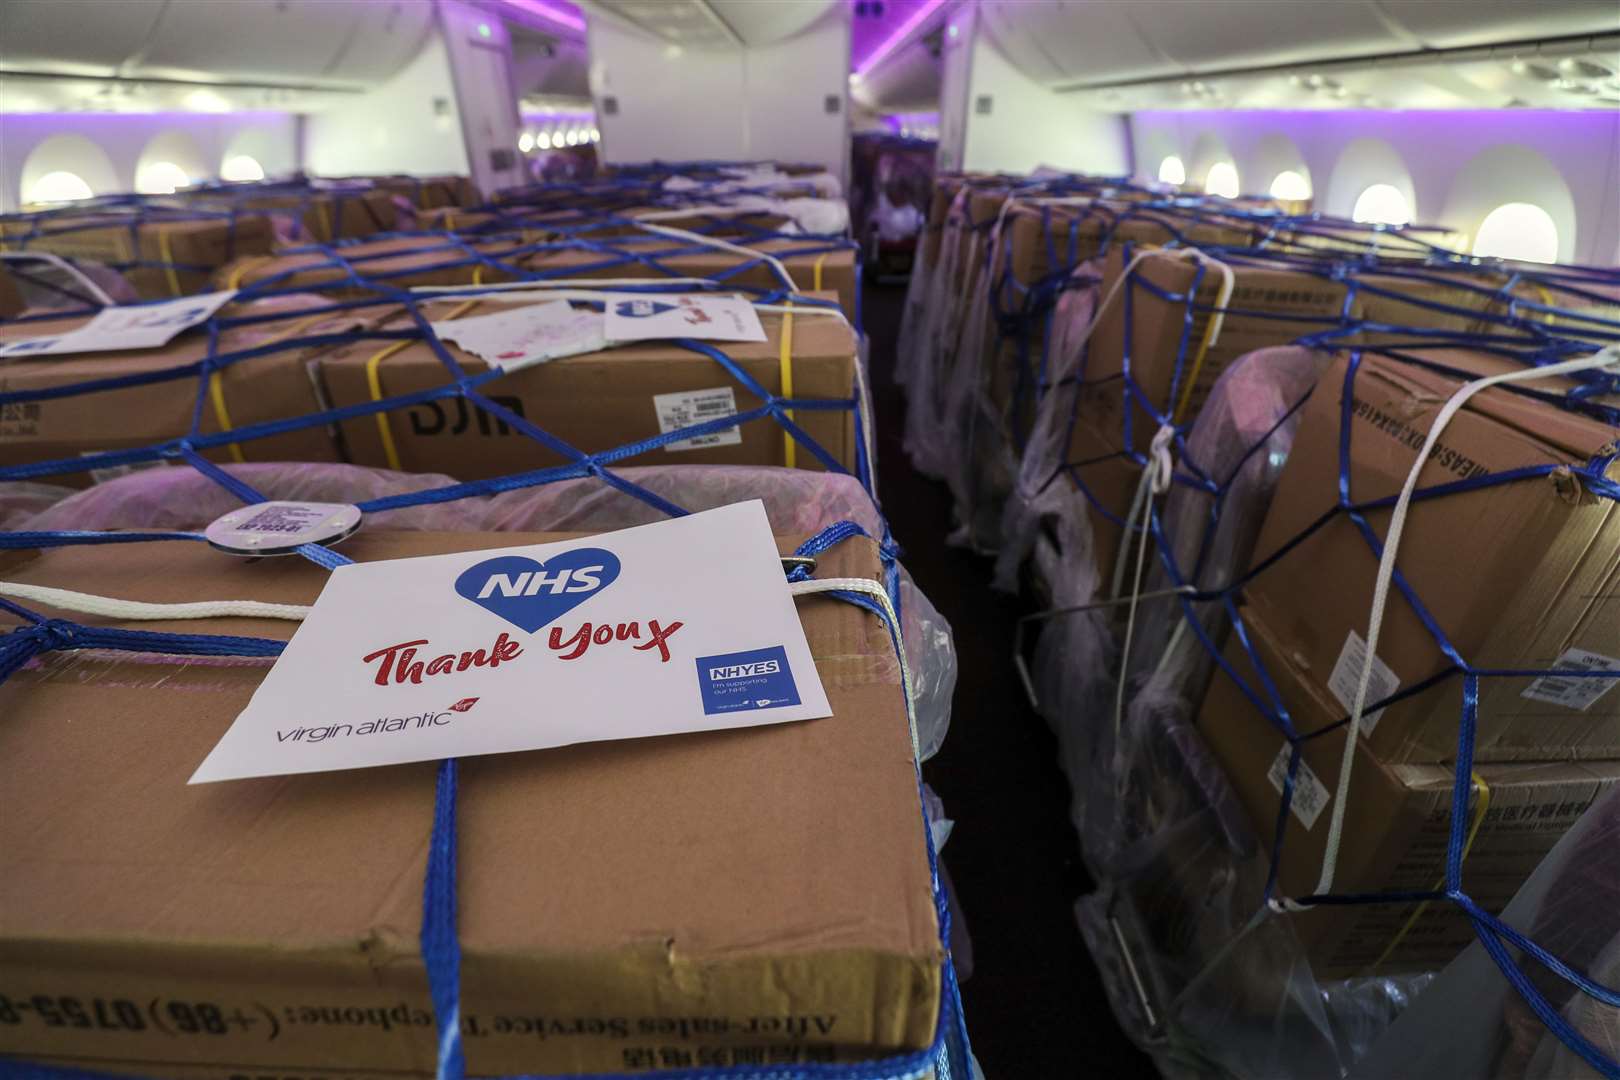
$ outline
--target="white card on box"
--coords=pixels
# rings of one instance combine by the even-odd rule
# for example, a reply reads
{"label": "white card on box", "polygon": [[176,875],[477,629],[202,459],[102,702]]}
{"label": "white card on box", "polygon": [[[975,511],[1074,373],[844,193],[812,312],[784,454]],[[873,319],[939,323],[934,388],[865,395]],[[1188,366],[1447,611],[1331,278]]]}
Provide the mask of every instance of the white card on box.
{"label": "white card on box", "polygon": [[814,719],[831,713],[785,579],[762,502],[755,500],[636,528],[563,542],[356,564],[335,569],[312,610],[244,709],[190,779],[192,783],[342,769]]}
{"label": "white card on box", "polygon": [[437,335],[486,361],[491,367],[510,372],[553,359],[603,350],[607,344],[602,313],[589,310],[576,310],[564,299],[543,303],[508,307],[490,314],[430,324]]}
{"label": "white card on box", "polygon": [[61,334],[22,339],[0,346],[0,358],[146,349],[161,347],[181,332],[208,319],[237,293],[234,289],[157,303],[103,308],[85,326]]}
{"label": "white card on box", "polygon": [[711,341],[765,342],[767,338],[757,313],[749,301],[733,296],[650,294],[639,297],[608,300],[606,304],[606,336],[612,342],[684,338]]}

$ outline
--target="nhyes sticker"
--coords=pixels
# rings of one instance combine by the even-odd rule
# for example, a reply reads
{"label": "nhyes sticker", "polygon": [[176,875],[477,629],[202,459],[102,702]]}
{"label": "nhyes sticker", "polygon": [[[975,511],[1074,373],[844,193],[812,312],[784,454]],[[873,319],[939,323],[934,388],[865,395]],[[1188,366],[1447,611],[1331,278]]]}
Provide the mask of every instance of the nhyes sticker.
{"label": "nhyes sticker", "polygon": [[767,648],[696,658],[704,714],[714,714],[798,705],[800,700],[785,649],[778,646]]}
{"label": "nhyes sticker", "polygon": [[618,315],[629,318],[645,318],[662,313],[676,310],[676,305],[642,299],[619,302],[616,306],[615,310]]}

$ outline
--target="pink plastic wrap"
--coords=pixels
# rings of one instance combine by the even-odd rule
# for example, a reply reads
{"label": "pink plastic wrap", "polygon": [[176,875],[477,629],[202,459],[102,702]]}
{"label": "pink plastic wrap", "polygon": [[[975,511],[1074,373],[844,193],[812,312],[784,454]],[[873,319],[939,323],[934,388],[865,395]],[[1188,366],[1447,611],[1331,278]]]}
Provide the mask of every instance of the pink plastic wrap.
{"label": "pink plastic wrap", "polygon": [[0,482],[0,531],[17,531],[22,527],[22,523],[37,516],[62,500],[74,494],[74,489],[41,483],[22,481]]}
{"label": "pink plastic wrap", "polygon": [[[876,538],[884,536],[884,523],[875,505],[856,479],[847,475],[791,469],[726,466],[654,466],[617,469],[615,474],[689,511],[698,511],[754,499],[762,499],[774,531],[781,535],[812,534],[837,521],[850,520]],[[377,512],[366,518],[371,527],[422,531],[609,531],[659,521],[667,516],[661,509],[589,476],[494,494]],[[242,503],[224,487],[189,467],[148,469],[80,491],[10,527],[35,530],[108,529],[198,530]],[[271,499],[354,503],[449,486],[455,481],[444,475],[402,473],[341,464],[269,463],[226,466],[229,473]],[[937,752],[947,731],[957,666],[949,627],[902,568],[900,594],[903,635],[913,673],[919,739],[924,759]]]}

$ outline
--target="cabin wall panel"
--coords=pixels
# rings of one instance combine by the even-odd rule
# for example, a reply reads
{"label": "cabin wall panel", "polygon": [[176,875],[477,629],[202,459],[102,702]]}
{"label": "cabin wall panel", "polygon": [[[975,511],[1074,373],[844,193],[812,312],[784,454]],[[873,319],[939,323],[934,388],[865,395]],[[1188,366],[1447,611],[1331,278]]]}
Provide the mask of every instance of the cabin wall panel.
{"label": "cabin wall panel", "polygon": [[318,175],[351,175],[395,173],[468,173],[468,158],[456,106],[457,98],[451,72],[449,54],[442,36],[435,33],[411,62],[394,77],[373,90],[310,115],[306,121],[303,152],[308,170]]}
{"label": "cabin wall panel", "polygon": [[[1027,77],[998,47],[982,22],[974,38],[965,113],[965,136],[962,167],[971,171],[1029,172],[1042,166],[1120,176],[1130,171],[1128,131],[1124,117],[1084,108],[1075,97],[1056,93]],[[980,112],[980,104],[988,97],[989,113]]]}
{"label": "cabin wall panel", "polygon": [[[723,50],[683,48],[607,19],[592,19],[590,25],[591,85],[601,137],[600,150],[605,162],[774,159],[820,165],[842,175],[847,151],[849,32],[847,8],[840,4],[807,30],[790,39],[765,45]],[[837,112],[824,111],[827,96],[838,97]],[[604,98],[614,98],[615,110],[605,108]]]}
{"label": "cabin wall panel", "polygon": [[[199,149],[211,172],[203,180],[217,175],[219,167],[232,148],[249,142],[268,177],[289,172],[300,166],[296,117],[287,113],[241,113],[219,114],[189,113],[32,113],[24,114],[0,114],[0,211],[15,211],[20,205],[25,167],[34,172],[28,162],[35,149],[53,135],[75,135],[91,141],[111,160],[112,177],[84,176],[101,195],[134,191],[135,173],[144,153],[154,139],[177,130],[190,138]],[[75,172],[72,161],[58,165],[45,162],[45,171],[60,167]]]}
{"label": "cabin wall panel", "polygon": [[[1415,221],[1471,231],[1479,222],[1446,220],[1447,210],[1475,204],[1474,188],[1483,189],[1492,179],[1480,173],[1482,154],[1496,146],[1517,146],[1544,158],[1562,179],[1573,205],[1575,236],[1561,246],[1561,257],[1578,263],[1620,265],[1620,216],[1614,193],[1620,190],[1620,116],[1615,111],[1481,110],[1392,112],[1371,110],[1239,111],[1192,110],[1136,113],[1130,119],[1131,138],[1138,152],[1137,172],[1140,179],[1153,179],[1164,153],[1174,152],[1187,161],[1206,132],[1230,147],[1245,192],[1264,193],[1272,178],[1263,148],[1268,135],[1284,135],[1298,147],[1313,183],[1318,210],[1348,217],[1363,183],[1342,170],[1362,168],[1344,152],[1356,139],[1384,142],[1399,158],[1410,180]],[[1534,190],[1534,175],[1525,172],[1530,189],[1516,199],[1542,205],[1557,216],[1562,192],[1549,182]],[[1366,180],[1404,186],[1401,176]]]}

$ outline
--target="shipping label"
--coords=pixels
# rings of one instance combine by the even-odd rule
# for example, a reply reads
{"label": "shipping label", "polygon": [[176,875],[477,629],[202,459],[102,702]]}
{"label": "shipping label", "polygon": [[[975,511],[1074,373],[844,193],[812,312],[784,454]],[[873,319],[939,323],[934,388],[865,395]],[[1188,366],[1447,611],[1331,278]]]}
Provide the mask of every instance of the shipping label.
{"label": "shipping label", "polygon": [[1565,651],[1553,665],[1553,669],[1580,672],[1610,671],[1616,673],[1617,678],[1604,678],[1587,675],[1567,677],[1549,675],[1537,679],[1521,693],[1524,698],[1560,706],[1578,711],[1586,710],[1620,683],[1620,660],[1580,649],[1570,648]]}
{"label": "shipping label", "polygon": [[[1357,686],[1368,656],[1367,643],[1361,635],[1353,629],[1348,633],[1328,681],[1329,689],[1347,713],[1353,709]],[[1378,657],[1373,656],[1365,704],[1370,705],[1386,699],[1399,689],[1400,683],[1393,670]],[[1383,708],[1365,712],[1361,722],[1362,731],[1367,734],[1374,732],[1383,714]]]}
{"label": "shipping label", "polygon": [[[1290,809],[1306,830],[1310,830],[1331,798],[1331,794],[1307,763],[1301,759],[1295,780]],[[1279,795],[1283,792],[1288,770],[1291,752],[1290,744],[1284,741],[1267,774],[1272,785]]]}
{"label": "shipping label", "polygon": [[[730,386],[702,390],[654,395],[653,400],[661,435],[702,423],[737,415],[734,391]],[[676,452],[719,446],[739,444],[743,441],[739,424],[721,430],[670,442],[665,447],[665,451]]]}

